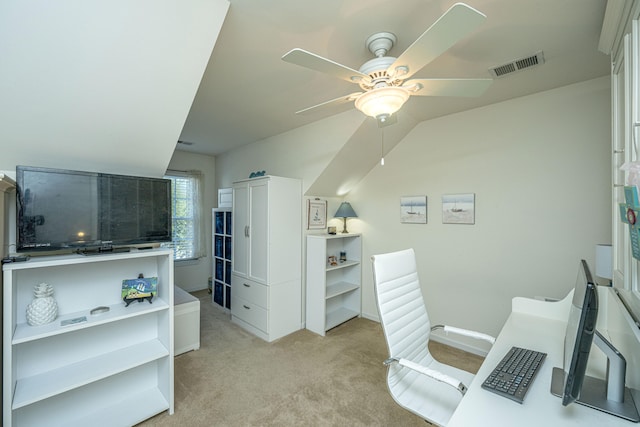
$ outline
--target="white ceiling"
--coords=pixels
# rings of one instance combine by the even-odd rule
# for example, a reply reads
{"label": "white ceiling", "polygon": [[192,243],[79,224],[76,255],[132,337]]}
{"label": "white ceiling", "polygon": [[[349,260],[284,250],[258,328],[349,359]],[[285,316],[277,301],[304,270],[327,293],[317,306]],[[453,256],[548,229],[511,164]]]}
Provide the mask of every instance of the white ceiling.
{"label": "white ceiling", "polygon": [[[296,46],[356,69],[372,57],[365,46],[366,37],[376,32],[391,31],[397,36],[398,42],[388,55],[398,56],[456,1],[449,0],[335,0],[311,1],[295,0],[230,0],[231,5],[180,138],[193,146],[178,145],[177,149],[213,155],[281,133],[354,107],[350,103],[333,111],[309,115],[294,115],[295,111],[357,91],[356,85],[282,61],[281,56]],[[402,111],[420,121],[606,75],[610,72],[610,58],[597,50],[607,0],[469,0],[465,2],[487,15],[486,22],[479,29],[422,69],[414,77],[488,78],[490,68],[543,51],[546,63],[498,78],[480,98],[411,97]]]}

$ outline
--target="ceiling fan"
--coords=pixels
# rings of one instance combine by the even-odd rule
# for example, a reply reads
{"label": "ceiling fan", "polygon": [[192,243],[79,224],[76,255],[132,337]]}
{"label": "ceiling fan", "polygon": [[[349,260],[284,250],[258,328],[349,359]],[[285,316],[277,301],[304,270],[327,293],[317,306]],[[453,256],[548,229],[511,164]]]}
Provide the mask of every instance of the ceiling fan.
{"label": "ceiling fan", "polygon": [[322,72],[359,85],[361,90],[296,112],[296,114],[303,114],[353,101],[357,109],[381,122],[389,120],[390,116],[401,108],[410,96],[458,96],[471,97],[480,96],[492,82],[492,79],[409,79],[417,72],[460,40],[476,29],[487,18],[484,14],[463,3],[457,3],[449,9],[397,58],[386,55],[396,42],[396,36],[389,32],[382,32],[371,35],[366,41],[366,46],[376,57],[368,61],[356,70],[302,49],[297,48],[290,51],[282,57],[284,61]]}

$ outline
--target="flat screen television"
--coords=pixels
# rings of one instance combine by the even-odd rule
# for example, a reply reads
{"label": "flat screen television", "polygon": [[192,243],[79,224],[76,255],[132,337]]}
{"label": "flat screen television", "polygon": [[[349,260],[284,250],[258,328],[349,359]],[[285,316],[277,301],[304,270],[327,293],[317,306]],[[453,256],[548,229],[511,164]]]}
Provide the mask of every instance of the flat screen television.
{"label": "flat screen television", "polygon": [[596,288],[586,261],[581,259],[566,330],[564,348],[564,388],[562,396],[562,404],[566,406],[579,398],[585,375],[591,347],[596,330],[596,325],[598,310],[598,297]]}
{"label": "flat screen television", "polygon": [[45,251],[66,249],[87,250],[97,249],[108,250],[118,247],[172,241],[171,181],[166,179],[55,169],[17,165],[16,172],[17,195],[16,200],[16,217],[17,223],[16,244],[18,252]]}

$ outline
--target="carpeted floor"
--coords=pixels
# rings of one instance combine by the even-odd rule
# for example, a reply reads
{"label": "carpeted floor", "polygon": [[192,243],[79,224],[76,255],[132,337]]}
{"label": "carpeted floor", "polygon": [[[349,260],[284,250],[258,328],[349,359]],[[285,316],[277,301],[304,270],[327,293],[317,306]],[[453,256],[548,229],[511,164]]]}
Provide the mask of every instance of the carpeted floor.
{"label": "carpeted floor", "polygon": [[[231,323],[229,314],[211,303],[211,298],[206,290],[193,293],[201,300],[201,348],[175,357],[175,414],[164,412],[140,424],[145,427],[162,426],[425,426],[425,422],[397,405],[388,393],[385,381],[386,369],[381,362],[388,356],[380,324],[361,318],[354,319],[329,331],[324,338],[305,329],[273,342],[267,343]],[[482,362],[482,358],[431,341],[430,348],[435,358],[475,373]]]}

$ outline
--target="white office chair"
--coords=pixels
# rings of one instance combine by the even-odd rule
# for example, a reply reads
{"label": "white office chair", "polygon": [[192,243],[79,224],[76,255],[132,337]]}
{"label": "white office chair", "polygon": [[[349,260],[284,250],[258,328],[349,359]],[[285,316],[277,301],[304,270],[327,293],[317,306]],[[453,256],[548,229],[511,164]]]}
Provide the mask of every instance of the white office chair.
{"label": "white office chair", "polygon": [[473,374],[439,362],[431,356],[428,346],[431,329],[442,328],[447,332],[457,333],[488,341],[493,344],[495,339],[488,335],[452,327],[439,325],[431,328],[418,277],[414,249],[409,249],[397,252],[372,256],[374,283],[379,314],[390,356],[384,363],[388,366],[387,379],[388,388],[395,401],[401,406],[433,424],[445,427],[474,377]]}

